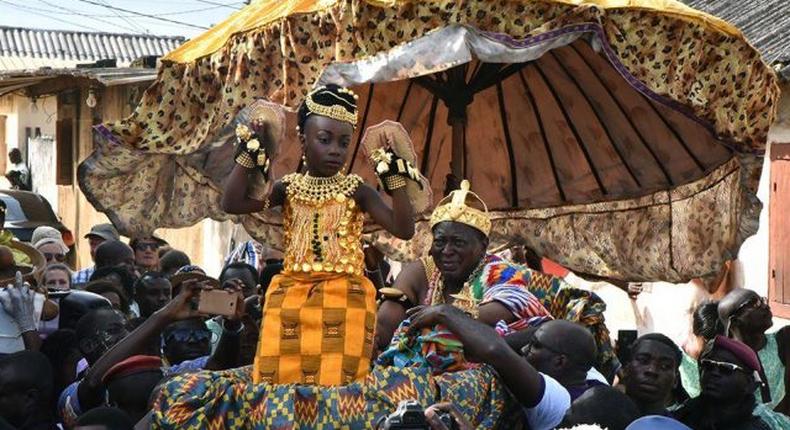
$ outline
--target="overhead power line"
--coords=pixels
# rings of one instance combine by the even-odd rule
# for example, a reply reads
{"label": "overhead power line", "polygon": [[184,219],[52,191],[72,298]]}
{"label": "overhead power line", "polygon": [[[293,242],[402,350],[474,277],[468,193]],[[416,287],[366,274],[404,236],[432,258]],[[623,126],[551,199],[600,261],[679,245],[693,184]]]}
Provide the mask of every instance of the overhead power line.
{"label": "overhead power line", "polygon": [[[230,5],[230,4],[225,4],[212,1],[208,0],[193,0],[202,3],[213,5],[220,7],[224,7],[236,10],[240,10],[240,8],[235,7]],[[241,2],[235,2],[231,4],[239,4]]]}
{"label": "overhead power line", "polygon": [[83,23],[77,23],[60,18],[54,17],[50,15],[44,13],[33,11],[19,5],[4,0],[0,0],[0,3],[7,4],[10,6],[27,13],[43,17],[48,19],[80,28],[85,28],[99,32],[103,31],[101,30],[87,25]]}
{"label": "overhead power line", "polygon": [[[60,15],[73,15],[92,18],[115,18],[120,17],[129,18],[139,16],[132,14],[101,14],[83,13],[75,10],[52,4],[44,0],[38,0],[41,2],[57,8],[63,11],[58,11],[30,6],[17,4],[18,7],[28,9],[32,11],[37,11],[45,13],[50,13]],[[173,16],[184,15],[212,10],[224,7],[224,5],[220,5],[187,10],[176,12],[165,12],[156,14],[159,16]]]}
{"label": "overhead power line", "polygon": [[[140,32],[139,30],[129,27],[124,26],[119,24],[86,14],[65,8],[56,4],[51,3],[45,0],[38,0],[44,4],[61,10],[65,10],[78,16],[82,16],[99,22],[113,26],[117,26],[129,31],[136,33]],[[53,11],[47,11],[43,9],[30,7],[31,6],[22,6],[31,9],[35,9],[41,11],[52,13],[60,13]]]}
{"label": "overhead power line", "polygon": [[[114,14],[119,18],[126,22],[130,25],[135,26],[141,29],[143,33],[149,33],[149,32],[146,28],[135,22],[132,22],[129,17],[128,19],[127,17],[121,16],[120,12],[111,9]],[[101,3],[105,5],[105,7],[111,6],[104,0],[100,0]]]}
{"label": "overhead power line", "polygon": [[206,27],[193,24],[183,22],[161,17],[161,16],[152,15],[131,10],[108,5],[96,1],[90,0],[77,0],[81,2],[103,7],[112,10],[124,12],[139,16],[183,26],[205,30],[209,29]]}

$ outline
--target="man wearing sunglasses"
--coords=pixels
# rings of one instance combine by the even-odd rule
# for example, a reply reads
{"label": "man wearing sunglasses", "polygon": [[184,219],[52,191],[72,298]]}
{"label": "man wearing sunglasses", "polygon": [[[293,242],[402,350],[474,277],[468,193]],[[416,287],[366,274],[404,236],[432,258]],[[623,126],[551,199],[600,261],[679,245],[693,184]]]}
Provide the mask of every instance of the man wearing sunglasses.
{"label": "man wearing sunglasses", "polygon": [[205,325],[203,318],[194,318],[172,323],[164,330],[161,336],[162,354],[169,365],[177,365],[189,360],[194,360],[209,355],[212,337],[212,333]]}
{"label": "man wearing sunglasses", "polygon": [[718,335],[714,340],[708,343],[699,360],[700,371],[701,393],[699,397],[689,400],[674,413],[675,417],[685,424],[697,430],[767,430],[771,428],[763,419],[755,415],[756,399],[754,394],[760,383],[761,365],[756,353],[748,346],[739,341]]}
{"label": "man wearing sunglasses", "polygon": [[65,262],[68,248],[61,238],[46,237],[37,241],[34,246],[45,258],[47,266],[48,265]]}
{"label": "man wearing sunglasses", "polygon": [[[790,358],[790,327],[785,327],[773,333],[765,333],[773,324],[773,316],[766,299],[753,291],[746,289],[738,288],[730,292],[719,302],[718,309],[719,318],[725,329],[725,335],[739,340],[756,351],[764,369],[764,377],[770,391],[770,400],[766,399],[768,408],[773,409],[786,415],[790,414],[790,402],[785,393],[790,376],[787,371],[787,365]],[[758,400],[762,400],[762,396],[757,396]]]}
{"label": "man wearing sunglasses", "polygon": [[148,236],[150,237],[136,238],[132,239],[129,244],[134,251],[135,257],[135,263],[141,273],[160,270],[160,264],[158,251],[160,247],[167,245],[168,243],[164,240],[155,236]]}

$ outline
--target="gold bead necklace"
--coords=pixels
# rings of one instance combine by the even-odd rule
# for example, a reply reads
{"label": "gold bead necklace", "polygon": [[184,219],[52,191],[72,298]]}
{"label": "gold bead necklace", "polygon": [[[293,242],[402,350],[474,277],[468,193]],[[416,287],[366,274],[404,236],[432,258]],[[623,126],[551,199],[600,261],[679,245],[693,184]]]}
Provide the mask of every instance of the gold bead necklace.
{"label": "gold bead necklace", "polygon": [[332,199],[342,202],[347,198],[351,197],[358,187],[362,180],[358,175],[347,175],[338,173],[330,177],[316,177],[305,174],[292,173],[283,177],[283,182],[287,183],[287,193],[289,198],[294,198],[308,203],[319,204]]}

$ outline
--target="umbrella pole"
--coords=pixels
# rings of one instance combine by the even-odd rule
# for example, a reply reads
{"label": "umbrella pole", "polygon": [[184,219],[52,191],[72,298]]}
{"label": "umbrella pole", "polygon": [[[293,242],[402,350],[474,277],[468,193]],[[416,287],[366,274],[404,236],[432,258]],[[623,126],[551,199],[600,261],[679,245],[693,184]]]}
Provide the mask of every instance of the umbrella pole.
{"label": "umbrella pole", "polygon": [[453,175],[460,181],[464,176],[464,137],[465,119],[459,116],[455,116],[447,119],[451,126],[452,134],[451,173]]}
{"label": "umbrella pole", "polygon": [[465,169],[464,150],[466,115],[467,106],[472,102],[473,94],[466,83],[465,79],[467,64],[463,64],[446,71],[446,81],[439,78],[430,78],[426,76],[416,78],[416,82],[433,94],[439,97],[446,105],[448,109],[448,116],[447,120],[452,132],[450,171],[446,179],[444,194],[448,195],[450,191],[460,188],[460,183],[464,176]]}

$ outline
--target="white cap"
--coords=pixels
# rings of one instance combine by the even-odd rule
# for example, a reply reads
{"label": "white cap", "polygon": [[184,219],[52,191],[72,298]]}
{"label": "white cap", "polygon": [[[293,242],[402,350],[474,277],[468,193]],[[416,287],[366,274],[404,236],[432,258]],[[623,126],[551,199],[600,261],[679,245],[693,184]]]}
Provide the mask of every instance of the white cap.
{"label": "white cap", "polygon": [[60,237],[56,238],[48,237],[44,237],[36,242],[33,246],[38,250],[42,246],[48,244],[55,244],[60,246],[63,253],[68,253],[69,249],[68,248]]}

